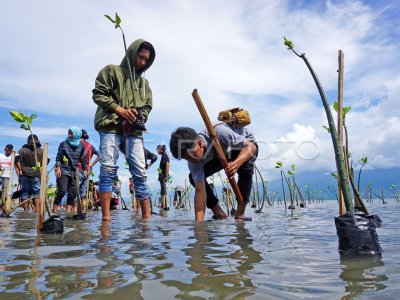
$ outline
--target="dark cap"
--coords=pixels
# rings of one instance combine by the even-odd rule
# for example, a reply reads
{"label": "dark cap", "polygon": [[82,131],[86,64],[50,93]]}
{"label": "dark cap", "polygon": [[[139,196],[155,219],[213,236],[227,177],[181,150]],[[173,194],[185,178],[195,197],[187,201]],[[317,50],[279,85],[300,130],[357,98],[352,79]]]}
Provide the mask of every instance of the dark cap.
{"label": "dark cap", "polygon": [[5,147],[5,149],[13,149],[13,145],[11,144],[7,144]]}
{"label": "dark cap", "polygon": [[[39,147],[41,147],[41,144],[39,140],[38,141],[38,136],[34,134],[33,133],[33,138],[36,146]],[[29,135],[27,139],[27,144],[29,145],[33,145],[32,135]]]}
{"label": "dark cap", "polygon": [[89,137],[86,130],[84,129],[82,129],[81,139],[82,138],[86,140],[90,138]]}

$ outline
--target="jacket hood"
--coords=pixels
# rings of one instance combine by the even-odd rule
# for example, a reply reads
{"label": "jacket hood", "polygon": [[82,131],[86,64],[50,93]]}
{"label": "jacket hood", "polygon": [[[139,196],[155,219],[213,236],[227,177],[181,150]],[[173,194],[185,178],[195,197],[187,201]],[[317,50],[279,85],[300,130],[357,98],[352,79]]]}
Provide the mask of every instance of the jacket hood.
{"label": "jacket hood", "polygon": [[[131,44],[127,50],[128,59],[133,72],[134,65],[135,66],[137,54],[138,54],[140,46],[144,43],[148,43],[151,49],[150,52],[150,57],[149,61],[144,68],[135,72],[139,76],[148,69],[150,68],[154,61],[155,57],[155,51],[153,46],[148,42],[142,39],[137,39],[139,40],[136,40]],[[128,66],[127,60],[127,56],[125,55],[120,65],[121,68],[129,69]]]}

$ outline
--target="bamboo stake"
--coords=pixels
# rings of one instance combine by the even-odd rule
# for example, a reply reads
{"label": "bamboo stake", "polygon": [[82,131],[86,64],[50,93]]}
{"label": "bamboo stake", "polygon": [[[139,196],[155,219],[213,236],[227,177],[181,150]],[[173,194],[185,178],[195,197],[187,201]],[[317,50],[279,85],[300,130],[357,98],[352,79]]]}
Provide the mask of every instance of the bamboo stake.
{"label": "bamboo stake", "polygon": [[44,226],[45,207],[47,184],[47,172],[48,150],[48,143],[45,143],[43,149],[43,154],[41,168],[40,189],[39,214],[38,212],[38,224],[37,226],[38,230],[42,230]]}
{"label": "bamboo stake", "polygon": [[[209,134],[215,144],[215,148],[219,159],[224,169],[228,164],[225,154],[220,144],[218,137],[217,137],[213,126],[206,111],[197,89],[193,89],[192,95],[205,124]],[[228,178],[229,182],[231,185],[237,199],[239,203],[243,205],[243,198],[240,191],[238,186],[234,177],[230,177],[232,178]]]}
{"label": "bamboo stake", "polygon": [[[338,55],[338,65],[339,63],[338,72],[338,122],[337,127],[340,147],[343,149],[343,85],[344,63],[344,55],[342,51],[343,50],[339,50]],[[340,182],[340,176],[337,177],[338,182],[338,186],[339,208],[339,215],[345,214],[346,212],[343,195]]]}
{"label": "bamboo stake", "polygon": [[16,152],[12,151],[11,158],[10,173],[9,180],[8,184],[7,191],[5,206],[5,211],[6,215],[9,215],[11,211],[12,207],[12,190],[13,176],[15,160],[15,153]]}

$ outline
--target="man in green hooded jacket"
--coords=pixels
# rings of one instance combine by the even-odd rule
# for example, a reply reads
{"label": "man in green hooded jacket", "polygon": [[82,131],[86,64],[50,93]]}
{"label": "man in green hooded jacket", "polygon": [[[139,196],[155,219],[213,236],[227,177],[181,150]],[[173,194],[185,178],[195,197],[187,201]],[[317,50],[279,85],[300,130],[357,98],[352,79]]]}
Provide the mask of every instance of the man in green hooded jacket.
{"label": "man in green hooded jacket", "polygon": [[110,221],[110,205],[112,189],[112,183],[117,174],[118,166],[116,165],[120,151],[124,154],[129,166],[129,170],[133,178],[136,196],[140,203],[143,218],[149,218],[151,214],[151,208],[147,184],[146,165],[141,131],[145,130],[144,125],[152,108],[152,92],[144,73],[153,64],[155,57],[155,49],[148,41],[138,39],[130,45],[120,65],[109,65],[103,68],[98,74],[93,91],[93,100],[98,106],[95,116],[94,125],[100,136],[100,162],[99,191],[103,221]]}

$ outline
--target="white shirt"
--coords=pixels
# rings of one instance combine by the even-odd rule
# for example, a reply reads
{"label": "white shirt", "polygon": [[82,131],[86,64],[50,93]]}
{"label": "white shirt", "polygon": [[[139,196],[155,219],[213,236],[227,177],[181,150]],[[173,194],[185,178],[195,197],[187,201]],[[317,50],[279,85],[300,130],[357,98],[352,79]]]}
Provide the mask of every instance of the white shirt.
{"label": "white shirt", "polygon": [[5,154],[0,154],[0,165],[3,171],[0,171],[4,173],[0,176],[3,177],[8,178],[10,177],[11,159],[11,155],[7,157]]}

